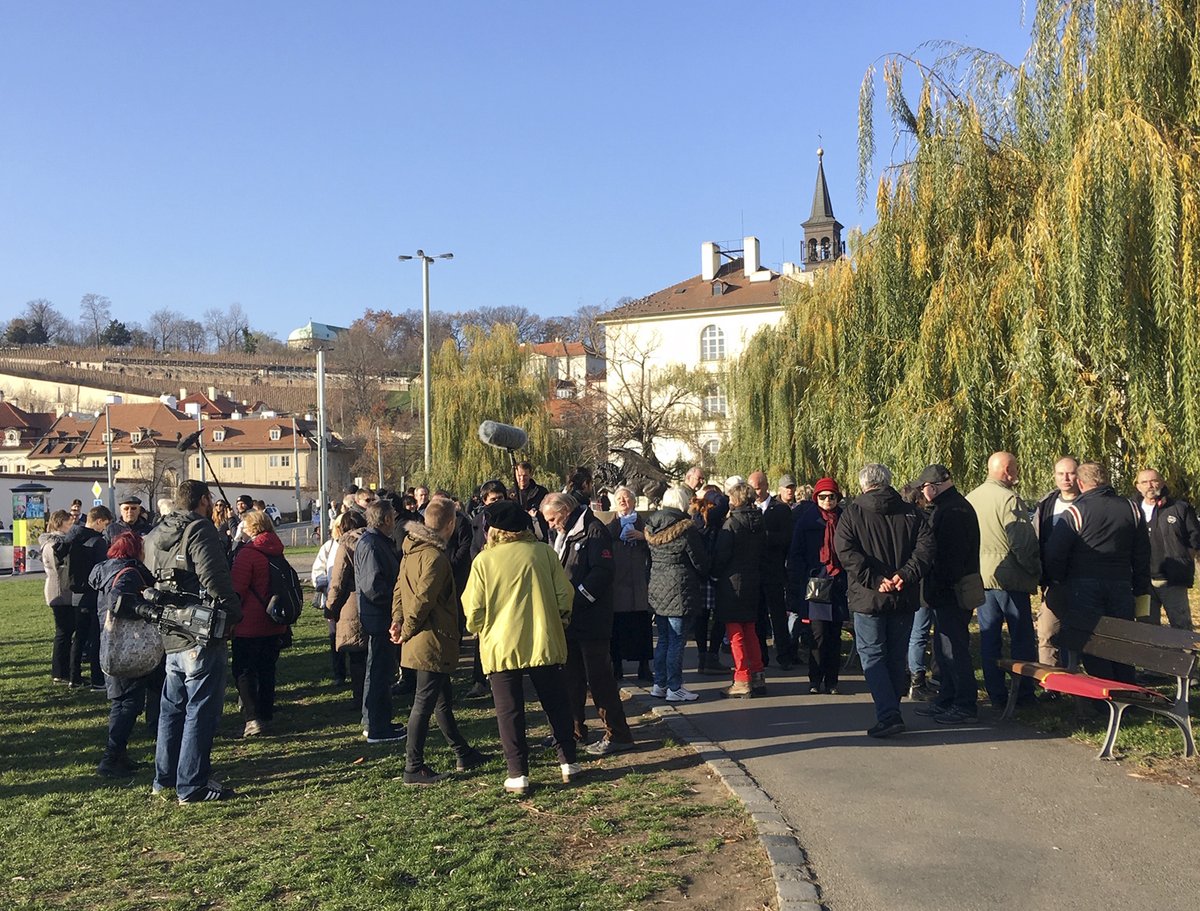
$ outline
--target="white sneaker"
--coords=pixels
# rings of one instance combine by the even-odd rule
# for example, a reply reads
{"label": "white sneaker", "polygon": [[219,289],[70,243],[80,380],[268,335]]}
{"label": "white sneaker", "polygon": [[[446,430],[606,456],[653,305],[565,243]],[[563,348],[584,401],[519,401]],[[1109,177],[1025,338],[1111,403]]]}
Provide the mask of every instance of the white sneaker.
{"label": "white sneaker", "polygon": [[562,777],[562,781],[567,784],[571,783],[573,777],[579,775],[582,770],[582,765],[574,763],[564,763],[560,765]]}
{"label": "white sneaker", "polygon": [[650,690],[650,696],[657,698],[666,698],[668,694],[668,690],[667,689],[656,684],[653,684]]}
{"label": "white sneaker", "polygon": [[667,691],[665,697],[667,702],[690,702],[698,699],[698,694],[681,687],[679,689]]}
{"label": "white sneaker", "polygon": [[528,776],[518,776],[505,779],[504,786],[505,790],[509,793],[521,796],[525,794],[529,786],[529,780]]}

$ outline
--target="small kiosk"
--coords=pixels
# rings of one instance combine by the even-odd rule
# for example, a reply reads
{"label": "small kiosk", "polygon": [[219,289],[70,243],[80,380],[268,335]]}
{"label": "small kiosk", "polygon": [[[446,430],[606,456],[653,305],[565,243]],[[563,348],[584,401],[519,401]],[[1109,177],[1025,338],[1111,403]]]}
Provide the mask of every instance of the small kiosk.
{"label": "small kiosk", "polygon": [[31,572],[40,572],[44,569],[37,540],[46,530],[49,511],[49,494],[52,488],[36,482],[28,482],[12,488],[13,571],[14,575]]}

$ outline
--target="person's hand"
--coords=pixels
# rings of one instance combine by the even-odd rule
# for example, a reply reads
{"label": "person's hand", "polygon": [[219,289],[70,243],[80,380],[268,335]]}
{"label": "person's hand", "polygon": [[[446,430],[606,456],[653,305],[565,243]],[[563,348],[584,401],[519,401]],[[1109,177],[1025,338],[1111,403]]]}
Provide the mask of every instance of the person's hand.
{"label": "person's hand", "polygon": [[389,630],[390,641],[395,644],[400,645],[405,641],[401,633],[402,627],[401,622],[393,622]]}
{"label": "person's hand", "polygon": [[894,587],[893,590],[898,592],[903,590],[905,582],[902,576],[898,573],[892,577],[891,581]]}
{"label": "person's hand", "polygon": [[626,533],[626,539],[640,541],[645,540],[645,533],[635,528],[631,528]]}

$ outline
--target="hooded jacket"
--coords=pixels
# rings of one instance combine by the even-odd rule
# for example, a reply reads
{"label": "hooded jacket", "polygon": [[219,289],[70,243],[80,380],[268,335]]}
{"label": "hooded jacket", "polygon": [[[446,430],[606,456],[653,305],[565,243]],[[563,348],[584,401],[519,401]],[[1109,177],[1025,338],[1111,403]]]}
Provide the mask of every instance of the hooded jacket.
{"label": "hooded jacket", "polygon": [[44,597],[48,606],[70,606],[72,602],[69,573],[66,559],[60,555],[55,545],[62,546],[63,534],[54,532],[47,532],[40,535],[38,540],[46,575],[44,586]]}
{"label": "hooded jacket", "polygon": [[613,572],[612,542],[607,528],[587,506],[579,506],[567,518],[565,534],[556,540],[555,548],[575,592],[570,626],[567,630],[567,639],[586,641],[610,639],[612,630],[612,594]]}
{"label": "hooded jacket", "polygon": [[[189,591],[206,590],[217,606],[227,613],[227,629],[237,625],[242,615],[240,601],[234,589],[224,546],[214,523],[194,511],[186,513],[173,512],[164,518],[144,539],[146,564],[159,583],[174,580],[181,590]],[[164,645],[168,653],[183,651],[195,644],[185,637],[164,633]]]}
{"label": "hooded jacket", "polygon": [[534,540],[518,540],[486,548],[474,561],[462,599],[467,629],[479,635],[479,650],[484,674],[566,663],[567,656],[565,628],[570,622],[574,597],[569,580],[553,548]]}
{"label": "hooded jacket", "polygon": [[719,622],[749,623],[757,620],[767,545],[767,537],[762,514],[756,504],[748,503],[731,511],[718,532],[711,572],[717,580],[716,595],[716,617]]}
{"label": "hooded jacket", "polygon": [[[844,507],[835,535],[835,546],[838,557],[846,571],[848,586],[848,606],[851,611],[866,614],[881,614],[896,611],[916,611],[920,605],[920,584],[932,566],[936,547],[932,531],[920,510],[902,499],[894,488],[887,486],[866,491]],[[880,584],[898,573],[904,582],[903,588],[897,592],[879,592]]]}
{"label": "hooded jacket", "polygon": [[268,530],[259,534],[239,548],[231,570],[234,587],[241,600],[243,615],[233,632],[235,638],[258,638],[284,635],[288,630],[287,625],[275,623],[267,615],[266,606],[271,594],[268,556],[282,556],[284,551],[282,542],[274,531]]}
{"label": "hooded jacket", "polygon": [[366,528],[357,528],[341,535],[334,553],[330,571],[326,607],[335,621],[335,648],[339,651],[361,651],[367,649],[367,640],[360,621],[354,571],[354,555],[358,543]]}
{"label": "hooded jacket", "polygon": [[646,525],[646,541],[650,549],[649,603],[651,608],[657,615],[667,617],[681,617],[696,613],[704,607],[704,583],[709,571],[709,559],[702,535],[691,518],[677,509],[665,507],[651,515]]}
{"label": "hooded jacket", "polygon": [[402,545],[403,557],[392,601],[392,621],[401,623],[401,634],[404,640],[401,652],[401,663],[403,667],[437,673],[450,673],[458,663],[460,637],[458,599],[452,566],[446,552],[447,544],[422,522],[407,522],[404,528],[406,536]]}

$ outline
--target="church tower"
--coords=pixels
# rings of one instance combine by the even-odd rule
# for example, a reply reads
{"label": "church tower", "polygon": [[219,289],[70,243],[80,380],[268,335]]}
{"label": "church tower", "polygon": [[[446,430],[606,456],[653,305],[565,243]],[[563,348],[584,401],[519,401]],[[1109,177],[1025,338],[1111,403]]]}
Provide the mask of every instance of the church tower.
{"label": "church tower", "polygon": [[845,251],[841,236],[843,225],[837,221],[834,215],[823,169],[823,148],[817,148],[818,166],[811,213],[809,219],[802,224],[804,235],[801,257],[805,271],[826,267],[843,256]]}

